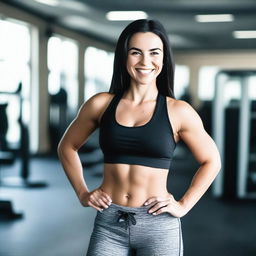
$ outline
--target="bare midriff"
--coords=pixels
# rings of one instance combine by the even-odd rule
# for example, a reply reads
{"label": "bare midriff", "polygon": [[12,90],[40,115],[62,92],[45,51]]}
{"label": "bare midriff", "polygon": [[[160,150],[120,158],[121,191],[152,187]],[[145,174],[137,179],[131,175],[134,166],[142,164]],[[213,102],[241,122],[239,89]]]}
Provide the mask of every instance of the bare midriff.
{"label": "bare midriff", "polygon": [[152,168],[152,167],[137,165],[121,164],[117,164],[105,163],[104,166],[103,180],[102,184],[100,188],[111,197],[113,203],[116,204],[129,207],[141,207],[149,197],[155,197],[153,196],[167,198],[169,194],[166,187],[168,174],[168,169]]}

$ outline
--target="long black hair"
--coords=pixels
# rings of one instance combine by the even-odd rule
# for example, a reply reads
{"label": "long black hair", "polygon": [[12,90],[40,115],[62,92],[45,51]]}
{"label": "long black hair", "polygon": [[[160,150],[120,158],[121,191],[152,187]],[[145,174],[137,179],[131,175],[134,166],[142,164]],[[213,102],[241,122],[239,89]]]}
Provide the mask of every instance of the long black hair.
{"label": "long black hair", "polygon": [[121,94],[129,88],[130,84],[130,76],[127,71],[126,65],[128,53],[128,46],[130,38],[136,33],[141,32],[151,32],[159,36],[162,41],[163,45],[164,54],[163,63],[164,64],[160,73],[157,78],[157,82],[156,82],[158,90],[161,94],[175,98],[173,89],[174,83],[174,63],[173,56],[167,34],[163,26],[159,21],[153,20],[144,19],[140,19],[134,21],[127,26],[122,32],[117,42],[115,52],[113,73],[112,78],[111,85],[109,91],[111,93],[117,94]]}

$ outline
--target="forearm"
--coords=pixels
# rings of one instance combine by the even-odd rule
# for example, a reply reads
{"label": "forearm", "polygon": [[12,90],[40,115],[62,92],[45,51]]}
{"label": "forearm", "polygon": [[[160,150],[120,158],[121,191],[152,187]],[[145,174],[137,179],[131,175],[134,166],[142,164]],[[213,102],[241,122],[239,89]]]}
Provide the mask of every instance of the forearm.
{"label": "forearm", "polygon": [[195,174],[193,178],[190,186],[186,192],[180,200],[184,208],[186,213],[190,211],[191,209],[199,200],[207,190],[217,175],[220,169],[220,165],[209,162],[202,165],[200,167]]}
{"label": "forearm", "polygon": [[81,199],[81,195],[85,193],[89,192],[88,188],[85,182],[83,174],[83,169],[78,153],[73,149],[68,147],[62,146],[58,148],[58,155],[61,163],[65,172],[65,173],[74,189],[79,199]]}

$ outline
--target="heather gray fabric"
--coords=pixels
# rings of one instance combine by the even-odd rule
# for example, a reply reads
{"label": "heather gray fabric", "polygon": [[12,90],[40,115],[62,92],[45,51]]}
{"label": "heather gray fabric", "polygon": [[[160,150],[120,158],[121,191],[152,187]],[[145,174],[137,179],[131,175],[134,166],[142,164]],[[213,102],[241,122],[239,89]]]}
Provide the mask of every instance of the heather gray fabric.
{"label": "heather gray fabric", "polygon": [[132,256],[132,250],[136,252],[136,256],[183,256],[183,242],[180,218],[174,217],[168,213],[164,213],[155,216],[147,212],[150,207],[146,206],[134,208],[117,205],[112,203],[106,210],[105,208],[101,214],[98,210],[94,223],[94,228],[90,238],[90,242],[88,247],[87,256]]}

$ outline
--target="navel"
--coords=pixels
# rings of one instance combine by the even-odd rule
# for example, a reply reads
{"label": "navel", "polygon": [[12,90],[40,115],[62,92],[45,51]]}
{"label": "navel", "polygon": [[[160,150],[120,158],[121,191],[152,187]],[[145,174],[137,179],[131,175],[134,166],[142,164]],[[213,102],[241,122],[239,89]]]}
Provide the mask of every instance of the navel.
{"label": "navel", "polygon": [[130,199],[131,197],[131,196],[128,192],[125,196],[126,199]]}

